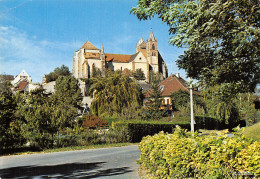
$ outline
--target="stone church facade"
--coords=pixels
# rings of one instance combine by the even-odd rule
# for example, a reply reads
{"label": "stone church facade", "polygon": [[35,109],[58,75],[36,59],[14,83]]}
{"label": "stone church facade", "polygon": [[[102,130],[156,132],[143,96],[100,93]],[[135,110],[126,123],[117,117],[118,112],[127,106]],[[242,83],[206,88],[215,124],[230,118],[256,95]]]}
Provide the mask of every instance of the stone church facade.
{"label": "stone church facade", "polygon": [[115,54],[105,53],[103,45],[102,45],[101,49],[96,48],[95,46],[88,41],[82,46],[79,50],[75,51],[73,58],[73,68],[72,72],[74,77],[78,79],[85,78],[91,78],[93,75],[93,68],[100,69],[102,76],[107,68],[113,71],[120,70],[125,71],[123,70],[127,69],[134,72],[135,70],[140,69],[144,72],[147,82],[149,82],[149,76],[151,71],[160,75],[162,79],[168,78],[168,72],[166,64],[158,50],[157,41],[154,36],[152,29],[151,31],[148,40],[145,42],[141,36],[141,38],[136,45],[136,53],[131,55],[119,54]]}

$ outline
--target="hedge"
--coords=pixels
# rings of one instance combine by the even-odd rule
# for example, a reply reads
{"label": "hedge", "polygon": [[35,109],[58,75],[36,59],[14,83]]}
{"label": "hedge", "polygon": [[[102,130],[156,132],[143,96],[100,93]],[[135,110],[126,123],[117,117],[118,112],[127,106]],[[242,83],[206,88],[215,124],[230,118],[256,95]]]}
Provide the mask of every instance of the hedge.
{"label": "hedge", "polygon": [[[246,126],[246,122],[243,120],[241,120],[237,122],[230,124],[226,124],[224,120],[221,120],[217,118],[206,116],[195,116],[195,122],[196,122],[195,126],[195,130],[203,129],[212,130],[216,130],[231,129],[240,125],[240,127],[244,127]],[[183,123],[190,124],[190,117],[188,116],[184,116],[180,117],[174,117],[173,122],[176,123]]]}
{"label": "hedge", "polygon": [[[153,122],[147,121],[121,121],[119,122],[113,122],[112,125],[112,129],[119,132],[123,135],[125,136],[125,140],[128,142],[140,142],[144,136],[157,134],[158,133],[161,131],[167,132],[168,133],[172,133],[177,124],[161,122],[157,121],[151,121]],[[190,129],[190,124],[179,124],[179,125],[181,128]]]}
{"label": "hedge", "polygon": [[147,136],[140,142],[139,147],[141,154],[138,163],[141,164],[141,168],[145,168],[152,176],[152,178],[221,178],[260,177],[260,142],[254,142],[243,137],[244,136],[235,135],[234,137],[230,138],[224,134],[220,136],[206,136],[190,135],[192,134],[182,130],[177,130],[172,134],[165,134],[162,132],[153,136]]}

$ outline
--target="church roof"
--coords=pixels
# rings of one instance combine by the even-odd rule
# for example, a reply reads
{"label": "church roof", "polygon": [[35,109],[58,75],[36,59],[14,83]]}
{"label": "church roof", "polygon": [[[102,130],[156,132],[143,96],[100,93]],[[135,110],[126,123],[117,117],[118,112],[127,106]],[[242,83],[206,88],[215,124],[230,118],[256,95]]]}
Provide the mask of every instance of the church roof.
{"label": "church roof", "polygon": [[153,33],[152,28],[149,36],[149,40],[154,41],[156,41]]}
{"label": "church roof", "polygon": [[106,53],[105,56],[106,61],[109,62],[115,62],[128,63],[130,60],[132,55],[116,54],[110,54]]}
{"label": "church roof", "polygon": [[138,51],[139,51],[143,54],[146,59],[147,57],[147,50],[145,49],[138,49]]}
{"label": "church roof", "polygon": [[83,48],[87,50],[100,50],[93,45],[93,44],[88,41],[86,42],[85,43],[81,48]]}

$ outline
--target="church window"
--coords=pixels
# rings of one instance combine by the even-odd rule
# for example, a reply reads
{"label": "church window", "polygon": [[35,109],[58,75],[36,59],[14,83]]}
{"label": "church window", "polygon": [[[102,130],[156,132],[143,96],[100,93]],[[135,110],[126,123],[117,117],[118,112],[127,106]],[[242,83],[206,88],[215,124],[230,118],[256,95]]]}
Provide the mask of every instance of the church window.
{"label": "church window", "polygon": [[155,50],[155,45],[153,43],[152,48],[152,50]]}
{"label": "church window", "polygon": [[138,59],[141,60],[141,57]]}

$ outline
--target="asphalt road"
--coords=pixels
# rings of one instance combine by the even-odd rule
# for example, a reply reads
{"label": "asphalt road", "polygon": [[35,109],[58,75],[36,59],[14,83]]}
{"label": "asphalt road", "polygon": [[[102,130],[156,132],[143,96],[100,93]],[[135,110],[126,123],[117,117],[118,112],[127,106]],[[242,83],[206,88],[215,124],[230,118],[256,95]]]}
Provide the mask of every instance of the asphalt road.
{"label": "asphalt road", "polygon": [[135,161],[139,159],[140,153],[136,144],[132,146],[120,147],[97,149],[92,149],[76,151],[60,152],[41,154],[22,155],[14,156],[6,156],[0,157],[0,179],[9,178],[111,178],[115,179],[120,178],[125,179],[130,178],[132,179],[139,178],[138,173],[138,165]]}

